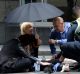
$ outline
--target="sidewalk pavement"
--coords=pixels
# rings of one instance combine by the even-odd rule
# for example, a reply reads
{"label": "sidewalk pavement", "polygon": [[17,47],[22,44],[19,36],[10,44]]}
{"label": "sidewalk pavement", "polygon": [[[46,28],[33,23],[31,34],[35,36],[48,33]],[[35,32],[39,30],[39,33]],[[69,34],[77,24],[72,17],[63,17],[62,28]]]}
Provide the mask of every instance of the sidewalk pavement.
{"label": "sidewalk pavement", "polygon": [[[41,51],[46,52],[46,51],[50,53],[50,50],[49,45],[40,45],[39,47],[39,51]],[[56,45],[57,50],[55,51],[60,51],[59,47],[57,46]],[[0,51],[1,49],[3,45],[0,45]]]}

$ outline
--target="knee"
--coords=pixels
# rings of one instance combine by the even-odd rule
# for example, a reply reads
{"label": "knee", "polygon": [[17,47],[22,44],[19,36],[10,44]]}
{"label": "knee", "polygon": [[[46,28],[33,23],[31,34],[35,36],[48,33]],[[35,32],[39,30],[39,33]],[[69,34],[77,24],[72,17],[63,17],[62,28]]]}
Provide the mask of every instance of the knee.
{"label": "knee", "polygon": [[24,58],[24,59],[29,66],[31,64],[31,60],[28,58]]}

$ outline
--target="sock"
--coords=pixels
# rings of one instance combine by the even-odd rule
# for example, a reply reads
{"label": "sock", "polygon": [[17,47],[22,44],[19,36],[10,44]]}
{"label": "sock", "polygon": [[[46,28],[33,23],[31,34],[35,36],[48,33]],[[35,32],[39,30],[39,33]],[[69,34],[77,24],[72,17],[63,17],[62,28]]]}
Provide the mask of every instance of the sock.
{"label": "sock", "polygon": [[58,60],[56,60],[54,64],[53,62],[53,68],[54,72],[61,71],[62,67],[61,66],[61,62]]}

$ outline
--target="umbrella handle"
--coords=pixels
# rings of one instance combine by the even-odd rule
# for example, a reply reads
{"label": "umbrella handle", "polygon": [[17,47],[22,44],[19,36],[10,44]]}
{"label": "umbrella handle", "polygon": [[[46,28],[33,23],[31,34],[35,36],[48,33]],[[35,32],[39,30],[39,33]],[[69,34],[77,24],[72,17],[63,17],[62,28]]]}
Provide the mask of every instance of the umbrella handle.
{"label": "umbrella handle", "polygon": [[36,28],[34,28],[34,34],[38,34]]}

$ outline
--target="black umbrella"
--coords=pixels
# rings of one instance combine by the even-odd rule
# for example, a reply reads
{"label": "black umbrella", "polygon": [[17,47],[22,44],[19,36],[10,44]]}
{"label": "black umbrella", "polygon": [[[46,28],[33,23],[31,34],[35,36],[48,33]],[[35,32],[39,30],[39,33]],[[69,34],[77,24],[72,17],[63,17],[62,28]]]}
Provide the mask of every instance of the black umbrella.
{"label": "black umbrella", "polygon": [[59,16],[63,14],[63,12],[59,9],[52,5],[45,3],[29,3],[24,5],[23,5],[19,7],[18,7],[11,12],[10,13],[10,14],[6,16],[5,21],[9,23],[18,23],[30,21],[32,22],[40,20],[44,20],[56,17],[57,16]]}

